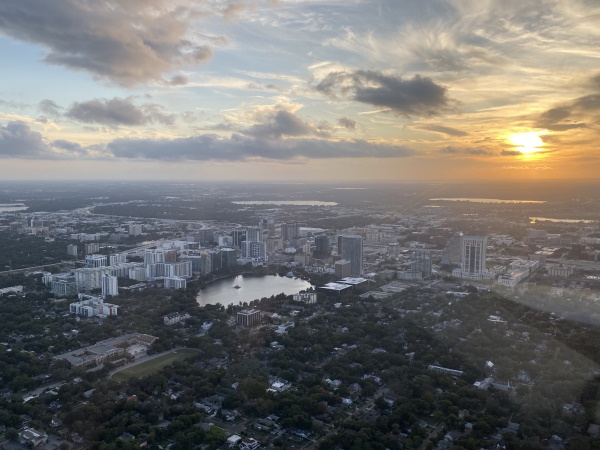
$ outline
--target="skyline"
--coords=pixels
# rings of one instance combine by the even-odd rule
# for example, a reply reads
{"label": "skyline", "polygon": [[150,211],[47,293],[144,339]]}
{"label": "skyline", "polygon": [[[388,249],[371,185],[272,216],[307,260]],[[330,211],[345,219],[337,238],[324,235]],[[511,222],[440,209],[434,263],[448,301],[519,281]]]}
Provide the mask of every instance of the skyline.
{"label": "skyline", "polygon": [[600,172],[600,162],[594,145],[598,137],[600,94],[600,28],[600,6],[591,1],[492,2],[460,1],[315,1],[311,0],[183,2],[163,0],[96,3],[68,0],[53,5],[39,0],[0,1],[0,49],[5,63],[0,74],[0,176],[4,179],[221,179],[392,180],[593,178]]}

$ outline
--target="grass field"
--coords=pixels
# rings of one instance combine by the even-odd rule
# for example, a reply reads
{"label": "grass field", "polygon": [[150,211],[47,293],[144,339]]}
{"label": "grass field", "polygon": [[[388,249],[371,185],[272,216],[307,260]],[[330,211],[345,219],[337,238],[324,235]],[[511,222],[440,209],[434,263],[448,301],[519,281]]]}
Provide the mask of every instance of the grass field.
{"label": "grass field", "polygon": [[173,352],[139,364],[116,373],[111,377],[117,381],[126,381],[133,378],[137,378],[147,376],[157,372],[163,368],[176,362],[197,355],[200,351],[192,349],[185,349]]}

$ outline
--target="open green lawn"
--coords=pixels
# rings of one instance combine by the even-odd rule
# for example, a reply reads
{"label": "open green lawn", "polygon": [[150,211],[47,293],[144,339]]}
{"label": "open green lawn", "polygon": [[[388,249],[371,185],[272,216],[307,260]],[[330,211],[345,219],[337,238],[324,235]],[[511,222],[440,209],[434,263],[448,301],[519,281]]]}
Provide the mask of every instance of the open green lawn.
{"label": "open green lawn", "polygon": [[117,381],[126,381],[132,378],[137,378],[147,376],[157,372],[163,368],[177,361],[183,360],[196,355],[200,352],[194,349],[185,349],[173,352],[139,364],[116,373],[111,377]]}

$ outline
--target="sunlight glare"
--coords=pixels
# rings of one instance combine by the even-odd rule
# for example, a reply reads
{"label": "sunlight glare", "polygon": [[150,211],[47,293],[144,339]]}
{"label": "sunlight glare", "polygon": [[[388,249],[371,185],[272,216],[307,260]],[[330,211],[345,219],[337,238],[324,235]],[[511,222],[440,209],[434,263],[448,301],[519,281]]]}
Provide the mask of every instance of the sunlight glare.
{"label": "sunlight glare", "polygon": [[540,150],[544,143],[540,136],[540,135],[548,133],[545,131],[531,131],[533,132],[528,132],[512,134],[509,137],[510,142],[515,146],[515,150],[519,151],[524,154],[534,153]]}

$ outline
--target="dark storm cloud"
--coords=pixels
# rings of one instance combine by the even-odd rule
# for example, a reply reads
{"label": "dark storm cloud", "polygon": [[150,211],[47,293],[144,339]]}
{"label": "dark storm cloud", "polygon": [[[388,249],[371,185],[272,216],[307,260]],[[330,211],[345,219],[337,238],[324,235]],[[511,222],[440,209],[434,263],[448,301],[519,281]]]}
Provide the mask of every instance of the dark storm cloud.
{"label": "dark storm cloud", "polygon": [[184,7],[172,8],[168,0],[133,0],[121,1],[115,0],[93,1],[69,0],[54,1],[38,0],[0,0],[0,32],[12,38],[45,47],[48,51],[44,61],[50,64],[59,65],[75,70],[82,70],[124,86],[162,79],[162,75],[185,65],[201,63],[211,58],[212,52],[208,46],[193,42],[186,37],[195,13]]}
{"label": "dark storm cloud", "polygon": [[46,156],[50,151],[49,146],[45,143],[41,134],[31,130],[27,124],[21,121],[14,121],[0,126],[0,157],[9,158],[32,159]]}
{"label": "dark storm cloud", "polygon": [[345,117],[341,117],[343,118],[338,119],[338,124],[343,127],[349,130],[355,130],[357,125],[356,121]]}
{"label": "dark storm cloud", "polygon": [[174,123],[174,116],[165,112],[162,106],[155,104],[145,104],[138,107],[133,103],[132,99],[113,98],[109,100],[104,100],[96,99],[84,102],[74,104],[65,114],[69,118],[86,123],[93,123],[111,126],[113,127],[122,125],[137,126],[155,122],[170,125]]}
{"label": "dark storm cloud", "polygon": [[463,131],[453,128],[440,125],[424,125],[415,127],[418,129],[427,131],[431,131],[452,136],[466,136],[469,134]]}
{"label": "dark storm cloud", "polygon": [[277,160],[287,160],[295,158],[312,158],[319,159],[342,158],[363,158],[367,157],[388,158],[403,157],[413,155],[414,151],[405,147],[371,143],[363,140],[343,141],[328,141],[316,139],[265,140],[237,134],[233,134],[230,138],[223,138],[210,134],[206,134],[187,138],[170,140],[162,139],[157,140],[149,139],[134,140],[130,139],[118,139],[106,145],[106,150],[118,158],[151,160],[232,161],[244,161],[256,158],[263,158]]}
{"label": "dark storm cloud", "polygon": [[431,116],[439,114],[449,108],[451,100],[447,95],[447,89],[427,77],[417,75],[409,79],[394,75],[388,75],[378,71],[366,70],[358,70],[356,71],[339,71],[330,73],[316,85],[315,89],[333,98],[349,98],[356,101],[376,106],[389,108],[396,113],[407,116]]}
{"label": "dark storm cloud", "polygon": [[326,126],[314,126],[303,121],[297,116],[291,112],[283,110],[279,110],[269,115],[264,123],[256,124],[243,131],[243,134],[262,139],[280,139],[285,136],[290,137],[307,136],[311,135],[325,137],[330,136]]}

